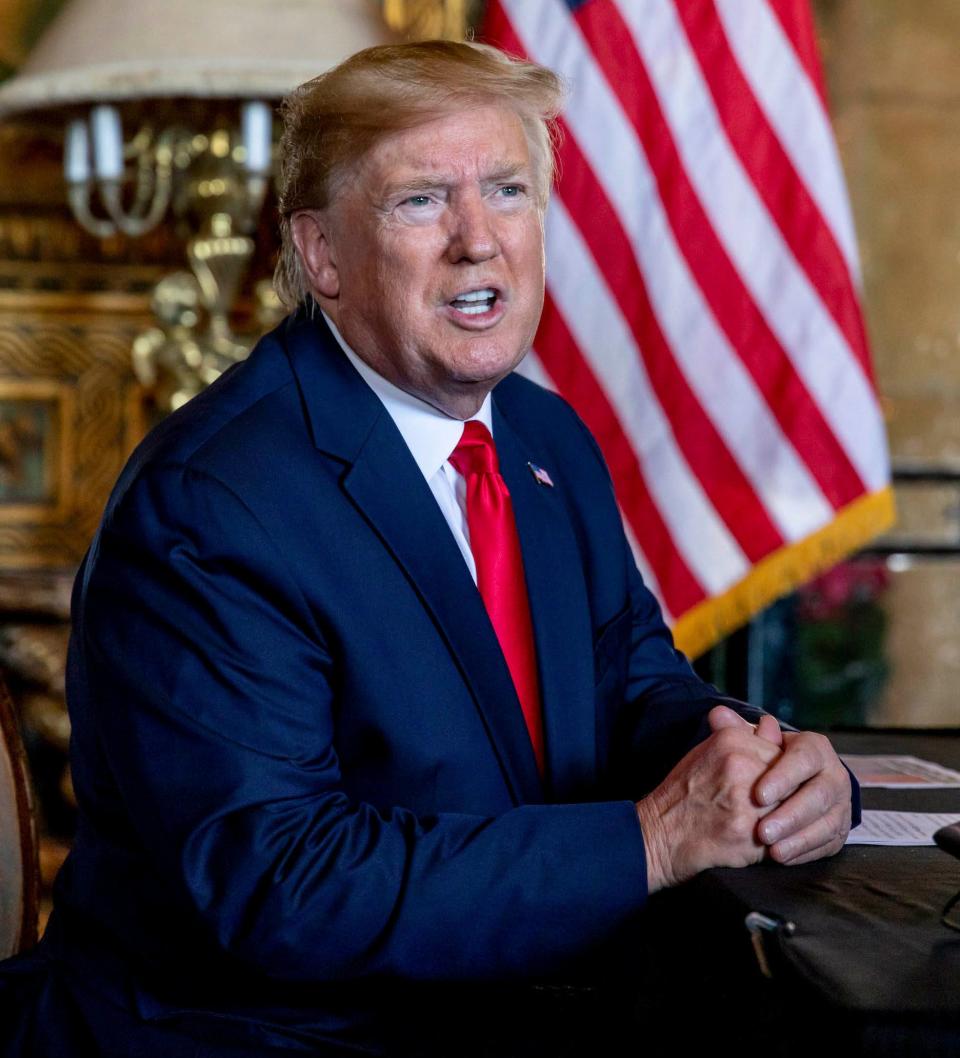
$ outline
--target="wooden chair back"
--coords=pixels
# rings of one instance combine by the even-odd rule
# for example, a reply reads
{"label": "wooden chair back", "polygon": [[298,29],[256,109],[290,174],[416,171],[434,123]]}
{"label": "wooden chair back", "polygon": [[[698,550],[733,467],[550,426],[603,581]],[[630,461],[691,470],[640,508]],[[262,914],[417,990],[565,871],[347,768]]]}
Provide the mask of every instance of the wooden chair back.
{"label": "wooden chair back", "polygon": [[0,678],[0,958],[9,957],[33,945],[37,939],[39,895],[38,845],[32,793],[25,753],[17,719],[5,682]]}

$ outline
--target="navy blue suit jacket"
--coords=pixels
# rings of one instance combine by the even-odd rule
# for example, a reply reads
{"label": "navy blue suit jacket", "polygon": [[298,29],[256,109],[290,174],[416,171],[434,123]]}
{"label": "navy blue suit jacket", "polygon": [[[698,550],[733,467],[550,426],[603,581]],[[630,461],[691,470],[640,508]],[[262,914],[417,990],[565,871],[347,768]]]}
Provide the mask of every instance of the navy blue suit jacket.
{"label": "navy blue suit jacket", "polygon": [[[61,875],[45,958],[61,977],[144,1019],[234,1018],[334,1039],[361,1039],[377,1018],[377,989],[398,982],[526,981],[566,971],[638,918],[645,902],[645,854],[634,805],[703,733],[704,714],[718,698],[677,652],[628,551],[607,472],[591,436],[564,401],[515,375],[493,393],[494,438],[516,512],[534,624],[546,732],[547,776],[540,779],[513,686],[478,592],[427,485],[386,410],[340,352],[322,321],[300,312],[261,342],[248,359],[160,426],[136,451],[114,492],[77,582],[69,677],[74,782],[81,812],[77,843]],[[547,468],[555,486],[538,484],[528,463]]]}

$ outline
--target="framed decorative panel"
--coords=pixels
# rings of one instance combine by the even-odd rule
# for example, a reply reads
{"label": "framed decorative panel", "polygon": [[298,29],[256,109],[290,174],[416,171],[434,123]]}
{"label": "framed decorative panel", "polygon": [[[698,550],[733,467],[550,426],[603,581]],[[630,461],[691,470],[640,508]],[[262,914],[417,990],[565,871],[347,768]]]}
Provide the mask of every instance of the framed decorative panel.
{"label": "framed decorative panel", "polygon": [[130,366],[130,344],[148,321],[144,299],[131,295],[0,291],[0,571],[75,567],[88,546],[111,487],[130,451],[145,431],[142,394]]}
{"label": "framed decorative panel", "polygon": [[59,522],[72,507],[72,478],[70,471],[75,400],[71,387],[55,380],[35,381],[0,377],[0,520],[5,524]]}

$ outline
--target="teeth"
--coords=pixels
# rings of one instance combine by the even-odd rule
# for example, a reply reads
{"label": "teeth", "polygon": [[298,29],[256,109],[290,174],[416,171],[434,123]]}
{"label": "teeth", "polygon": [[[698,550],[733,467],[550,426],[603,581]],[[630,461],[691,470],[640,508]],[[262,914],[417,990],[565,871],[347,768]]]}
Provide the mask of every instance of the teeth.
{"label": "teeth", "polygon": [[491,309],[496,298],[496,291],[490,288],[486,288],[461,294],[452,299],[450,304],[463,314],[472,315],[483,314]]}
{"label": "teeth", "polygon": [[456,296],[453,300],[455,302],[474,302],[493,299],[496,295],[494,289],[483,289]]}

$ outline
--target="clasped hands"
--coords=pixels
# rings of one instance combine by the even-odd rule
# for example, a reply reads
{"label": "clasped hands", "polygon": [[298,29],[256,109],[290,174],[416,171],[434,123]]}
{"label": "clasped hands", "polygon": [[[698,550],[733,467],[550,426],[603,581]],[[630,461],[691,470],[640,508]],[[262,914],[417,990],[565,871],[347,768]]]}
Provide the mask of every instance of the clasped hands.
{"label": "clasped hands", "polygon": [[798,864],[834,854],[842,847],[850,827],[851,789],[849,776],[826,737],[812,732],[782,732],[775,718],[765,714],[755,726],[725,706],[716,706],[707,717],[712,734],[682,758],[662,783],[636,806],[646,844],[648,892],[679,883],[710,867],[747,865],[768,857],[782,864]]}

